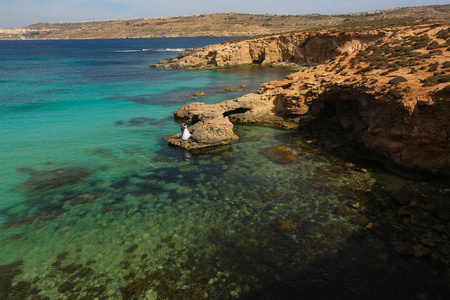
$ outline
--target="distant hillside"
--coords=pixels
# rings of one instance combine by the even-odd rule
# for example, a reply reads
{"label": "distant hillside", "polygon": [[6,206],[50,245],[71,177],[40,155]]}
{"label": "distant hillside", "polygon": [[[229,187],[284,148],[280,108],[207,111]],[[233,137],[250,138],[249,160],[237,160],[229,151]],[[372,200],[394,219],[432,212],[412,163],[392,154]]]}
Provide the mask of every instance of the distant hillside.
{"label": "distant hillside", "polygon": [[322,15],[318,14],[306,15],[278,15],[272,14],[256,15],[241,13],[222,13],[212,14],[206,13],[201,15],[132,19],[120,19],[101,21],[93,21],[69,23],[40,23],[19,29],[0,29],[0,39],[91,39],[124,38],[178,37],[221,36],[251,36],[287,32],[304,30],[316,27],[340,25],[348,22],[398,18],[430,19],[437,20],[450,20],[450,5],[435,5],[433,6],[408,7],[360,13],[333,15]]}

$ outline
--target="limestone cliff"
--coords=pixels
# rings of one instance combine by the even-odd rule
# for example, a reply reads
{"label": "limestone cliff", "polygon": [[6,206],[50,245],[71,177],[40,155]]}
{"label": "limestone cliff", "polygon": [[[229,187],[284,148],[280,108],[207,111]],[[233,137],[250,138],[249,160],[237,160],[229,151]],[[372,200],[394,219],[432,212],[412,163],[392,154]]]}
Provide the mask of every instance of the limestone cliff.
{"label": "limestone cliff", "polygon": [[187,57],[179,57],[166,65],[171,67],[200,68],[221,67],[252,63],[270,64],[284,62],[314,65],[281,80],[263,84],[256,93],[212,105],[193,103],[181,108],[175,113],[176,117],[196,122],[200,120],[226,116],[234,123],[266,124],[288,128],[297,127],[314,121],[333,122],[348,132],[352,145],[366,155],[381,161],[390,168],[398,172],[402,169],[420,171],[436,174],[450,172],[450,85],[450,27],[446,25],[431,25],[354,33],[325,33],[280,35],[232,44],[218,45],[205,48]]}
{"label": "limestone cliff", "polygon": [[283,65],[304,64],[321,64],[331,59],[344,52],[353,53],[367,47],[375,42],[388,38],[394,34],[394,31],[388,30],[379,30],[360,33],[331,33],[325,32],[313,33],[294,33],[275,35],[253,39],[247,39],[236,42],[228,42],[218,45],[209,46],[199,49],[185,51],[178,56],[166,61],[162,61],[153,67],[162,67],[170,69],[213,69],[254,64],[260,64],[263,66],[275,65],[279,64]]}

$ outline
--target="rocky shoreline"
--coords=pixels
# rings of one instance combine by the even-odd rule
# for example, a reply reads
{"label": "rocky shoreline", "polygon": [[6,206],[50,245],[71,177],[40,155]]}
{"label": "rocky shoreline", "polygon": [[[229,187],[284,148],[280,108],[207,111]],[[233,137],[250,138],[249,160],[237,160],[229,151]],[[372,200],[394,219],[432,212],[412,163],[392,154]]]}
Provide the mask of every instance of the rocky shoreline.
{"label": "rocky shoreline", "polygon": [[441,24],[395,28],[355,33],[293,33],[210,46],[183,54],[157,65],[166,68],[206,69],[238,66],[258,63],[264,66],[287,63],[305,67],[302,71],[293,73],[282,80],[263,84],[256,93],[216,104],[192,103],[182,107],[175,113],[175,117],[193,123],[208,119],[228,117],[233,124],[262,124],[285,128],[293,128],[305,125],[314,120],[333,121],[348,132],[348,137],[353,147],[366,157],[382,162],[387,168],[397,173],[412,173],[427,175],[450,174],[450,79],[450,26]]}
{"label": "rocky shoreline", "polygon": [[[446,23],[429,25],[395,28],[355,33],[293,33],[206,47],[185,53],[154,66],[168,68],[211,69],[253,64],[268,66],[286,64],[305,68],[280,80],[262,84],[257,92],[216,104],[208,104],[197,102],[180,107],[174,114],[176,119],[189,122],[195,130],[207,123],[212,127],[207,130],[220,139],[202,142],[203,147],[230,143],[236,139],[231,126],[219,135],[214,120],[220,120],[219,124],[225,123],[261,125],[292,129],[313,126],[326,126],[331,132],[339,128],[338,141],[334,148],[348,155],[356,155],[380,162],[392,172],[407,179],[400,190],[390,191],[390,197],[399,207],[397,217],[404,221],[386,225],[385,219],[377,224],[364,224],[367,229],[376,230],[386,236],[393,249],[399,254],[419,258],[431,257],[449,266],[450,262],[450,195],[448,181],[450,169],[450,28]],[[168,138],[168,143],[192,150],[199,136],[193,134],[191,142],[182,144],[177,136]],[[361,209],[346,205],[340,208],[340,213],[347,214]],[[436,181],[419,181],[431,178],[437,179],[439,183],[432,188]]]}

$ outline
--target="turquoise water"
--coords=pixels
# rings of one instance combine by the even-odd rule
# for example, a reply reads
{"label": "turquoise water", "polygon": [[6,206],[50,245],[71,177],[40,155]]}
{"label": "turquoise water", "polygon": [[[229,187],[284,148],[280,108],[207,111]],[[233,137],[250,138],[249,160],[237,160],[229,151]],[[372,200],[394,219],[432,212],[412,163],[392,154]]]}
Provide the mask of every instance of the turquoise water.
{"label": "turquoise water", "polygon": [[[386,197],[374,176],[382,171],[373,168],[366,172],[322,150],[296,132],[261,127],[235,126],[239,141],[229,146],[191,153],[168,146],[163,136],[179,133],[179,125],[173,119],[173,113],[179,106],[196,100],[211,103],[231,99],[256,90],[261,83],[281,78],[290,72],[286,69],[249,67],[226,70],[191,71],[154,69],[148,66],[175,55],[179,49],[192,48],[220,42],[225,38],[162,39],[79,41],[0,41],[0,133],[1,137],[0,202],[0,298],[29,299],[281,299],[341,299],[382,298],[409,299],[422,295],[434,296],[434,287],[422,273],[395,256],[378,236],[363,228],[381,218],[375,211],[387,210]],[[338,207],[354,202],[364,208],[353,214],[340,214]],[[288,147],[295,152],[286,162],[277,150],[278,145]],[[190,95],[202,91],[208,95],[198,100]],[[246,90],[225,93],[225,88],[240,89],[243,85]]]}
{"label": "turquoise water", "polygon": [[[1,194],[5,195],[0,204],[0,208],[7,208],[25,200],[24,195],[11,192],[11,188],[23,182],[27,175],[17,174],[16,169],[21,167],[44,168],[49,163],[62,167],[79,166],[94,167],[103,160],[88,153],[103,148],[113,151],[119,151],[124,147],[140,147],[155,152],[161,148],[161,136],[174,133],[178,127],[171,118],[172,114],[180,105],[193,101],[191,94],[202,90],[213,95],[204,100],[212,102],[234,97],[238,93],[223,93],[224,86],[234,88],[243,84],[254,90],[257,86],[256,77],[259,70],[250,70],[231,72],[223,71],[192,72],[149,69],[150,64],[178,53],[174,50],[219,42],[224,39],[201,39],[74,41],[2,42],[1,83],[1,105],[2,162],[1,177],[7,179],[0,183]],[[258,82],[282,76],[282,71],[266,72]],[[151,123],[130,125],[130,120],[141,117],[152,119]]]}

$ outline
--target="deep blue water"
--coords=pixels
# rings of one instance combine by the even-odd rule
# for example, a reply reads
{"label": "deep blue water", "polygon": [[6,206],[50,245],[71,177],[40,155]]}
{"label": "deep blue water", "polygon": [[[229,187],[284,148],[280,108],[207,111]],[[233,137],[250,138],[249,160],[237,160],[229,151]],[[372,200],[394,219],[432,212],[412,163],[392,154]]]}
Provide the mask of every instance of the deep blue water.
{"label": "deep blue water", "polygon": [[[260,127],[234,126],[240,141],[231,145],[202,152],[190,153],[168,146],[163,136],[179,133],[179,125],[173,120],[173,112],[182,105],[197,100],[212,103],[234,98],[255,91],[261,83],[282,78],[291,71],[285,69],[246,67],[223,70],[192,71],[155,69],[148,66],[178,54],[181,49],[200,47],[221,42],[226,38],[175,38],[169,39],[86,40],[72,41],[0,41],[0,264],[1,296],[25,299],[94,299],[230,299],[239,297],[253,299],[406,299],[441,296],[427,275],[396,256],[379,237],[352,221],[353,216],[340,215],[336,208],[352,199],[369,206],[383,198],[377,192],[376,168],[366,173],[347,168],[341,158],[326,155],[296,132]],[[273,148],[283,144],[298,152],[297,160],[288,164],[278,161]],[[225,92],[225,88],[237,88],[245,85],[246,91]],[[195,100],[191,94],[206,91],[207,96]]]}

